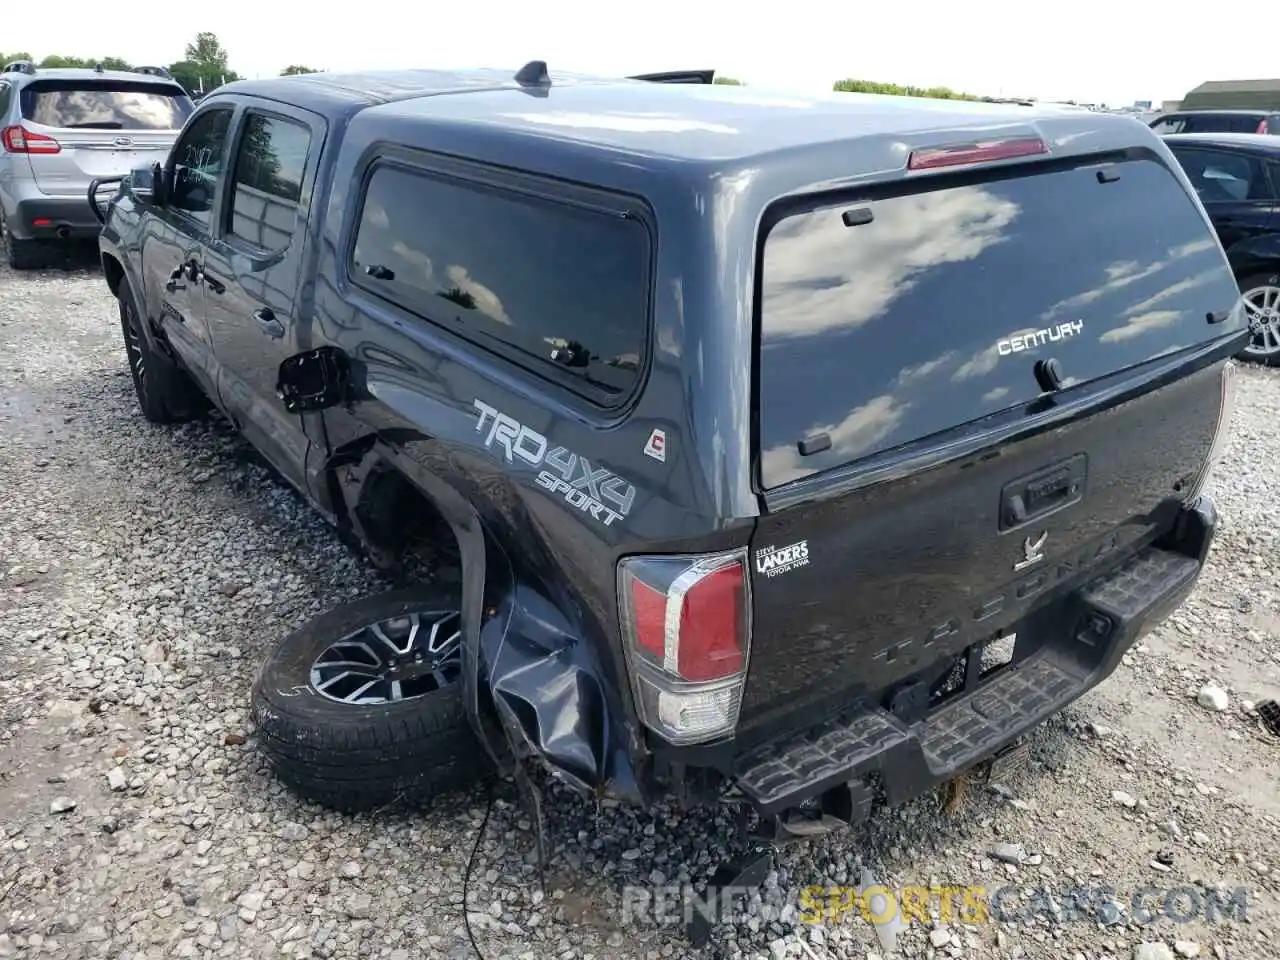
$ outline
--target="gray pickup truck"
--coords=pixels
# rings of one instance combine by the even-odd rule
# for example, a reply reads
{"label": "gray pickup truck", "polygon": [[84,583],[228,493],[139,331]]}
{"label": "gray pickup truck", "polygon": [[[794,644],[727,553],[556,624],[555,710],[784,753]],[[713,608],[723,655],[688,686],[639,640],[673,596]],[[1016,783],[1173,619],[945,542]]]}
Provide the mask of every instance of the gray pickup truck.
{"label": "gray pickup truck", "polygon": [[592,796],[742,804],[779,843],[840,828],[1018,751],[1024,734],[1111,674],[1128,648],[1194,588],[1217,521],[1206,485],[1230,408],[1231,361],[1250,336],[1230,269],[1195,193],[1160,137],[1133,120],[1094,113],[856,95],[803,98],[707,84],[553,76],[537,61],[517,71],[326,74],[228,84],[201,101],[166,162],[134,171],[110,203],[100,244],[143,414],[155,421],[180,420],[212,402],[335,528],[389,569],[422,537],[448,549],[457,575],[358,600],[309,621],[267,653],[253,697],[261,748],[294,790],[345,810],[431,797],[497,769],[532,788],[534,767]]}

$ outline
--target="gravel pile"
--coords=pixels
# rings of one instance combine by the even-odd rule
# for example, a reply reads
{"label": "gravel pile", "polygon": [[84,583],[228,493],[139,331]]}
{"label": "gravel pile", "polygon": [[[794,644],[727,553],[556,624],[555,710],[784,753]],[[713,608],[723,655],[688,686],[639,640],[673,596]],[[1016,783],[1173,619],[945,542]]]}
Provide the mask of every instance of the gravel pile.
{"label": "gravel pile", "polygon": [[[148,426],[136,411],[113,303],[100,276],[87,268],[18,275],[0,269],[0,697],[0,958],[472,958],[463,909],[486,958],[676,957],[693,955],[677,928],[644,911],[641,890],[703,881],[739,843],[733,817],[593,806],[558,792],[552,798],[554,856],[542,890],[532,860],[530,824],[508,786],[498,785],[463,907],[463,876],[490,797],[483,789],[426,812],[391,810],[353,819],[308,806],[284,792],[263,767],[246,714],[249,685],[262,652],[292,626],[332,604],[385,586],[216,419],[173,429]],[[1007,922],[968,922],[957,911],[897,931],[896,955],[947,958],[1260,958],[1280,955],[1276,894],[1280,859],[1280,744],[1259,724],[1253,703],[1280,694],[1280,556],[1273,505],[1280,475],[1280,378],[1265,369],[1244,370],[1233,436],[1216,486],[1227,523],[1201,587],[1167,624],[1131,653],[1114,679],[1035,735],[1029,775],[994,787],[976,786],[949,812],[933,797],[897,811],[866,830],[781,853],[751,909],[744,909],[702,956],[887,959],[890,932],[848,909],[839,923],[806,924],[809,886],[983,886],[1002,889]],[[1194,899],[1226,903],[1243,886],[1248,919],[1147,918],[1169,889],[1180,889],[1182,915]]]}

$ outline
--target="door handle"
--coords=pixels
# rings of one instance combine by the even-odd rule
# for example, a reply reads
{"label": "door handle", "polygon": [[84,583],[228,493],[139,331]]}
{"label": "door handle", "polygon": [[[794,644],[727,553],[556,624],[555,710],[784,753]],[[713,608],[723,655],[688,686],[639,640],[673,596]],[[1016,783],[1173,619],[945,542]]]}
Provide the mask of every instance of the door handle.
{"label": "door handle", "polygon": [[272,310],[268,307],[263,307],[253,313],[253,317],[262,331],[273,339],[283,338],[285,332],[283,324],[276,318]]}
{"label": "door handle", "polygon": [[218,278],[211,274],[206,270],[201,270],[200,275],[206,287],[216,294],[221,294],[225,292],[226,287]]}

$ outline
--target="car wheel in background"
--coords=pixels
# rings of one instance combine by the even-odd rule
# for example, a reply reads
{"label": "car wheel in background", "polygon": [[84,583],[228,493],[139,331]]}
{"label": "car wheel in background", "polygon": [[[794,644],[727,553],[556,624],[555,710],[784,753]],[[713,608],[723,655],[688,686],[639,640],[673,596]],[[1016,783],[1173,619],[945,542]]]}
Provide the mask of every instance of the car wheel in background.
{"label": "car wheel in background", "polygon": [[0,211],[0,253],[9,267],[15,270],[24,270],[35,269],[43,265],[43,248],[38,241],[19,239],[13,236],[8,227],[3,211]]}
{"label": "car wheel in background", "polygon": [[405,588],[344,604],[315,617],[294,631],[269,653],[254,685],[251,701],[261,749],[278,778],[300,796],[346,813],[373,809],[399,801],[414,805],[471,785],[494,769],[472,732],[463,709],[460,594],[457,588],[430,584]]}
{"label": "car wheel in background", "polygon": [[1241,359],[1248,360],[1271,366],[1280,365],[1280,271],[1250,275],[1242,279],[1238,285],[1246,307],[1247,317],[1253,337],[1251,343],[1240,354]]}

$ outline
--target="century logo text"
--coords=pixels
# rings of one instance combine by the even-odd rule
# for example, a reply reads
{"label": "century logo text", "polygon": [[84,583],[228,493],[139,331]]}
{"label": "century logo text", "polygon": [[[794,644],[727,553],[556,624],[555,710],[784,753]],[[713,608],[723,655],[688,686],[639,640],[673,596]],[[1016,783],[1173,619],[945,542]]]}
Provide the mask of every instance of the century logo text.
{"label": "century logo text", "polygon": [[1080,335],[1083,329],[1083,321],[1078,320],[1059,324],[1054,327],[1020,333],[998,341],[997,350],[1000,356],[1006,356],[1019,352],[1035,349],[1048,343],[1055,342]]}

